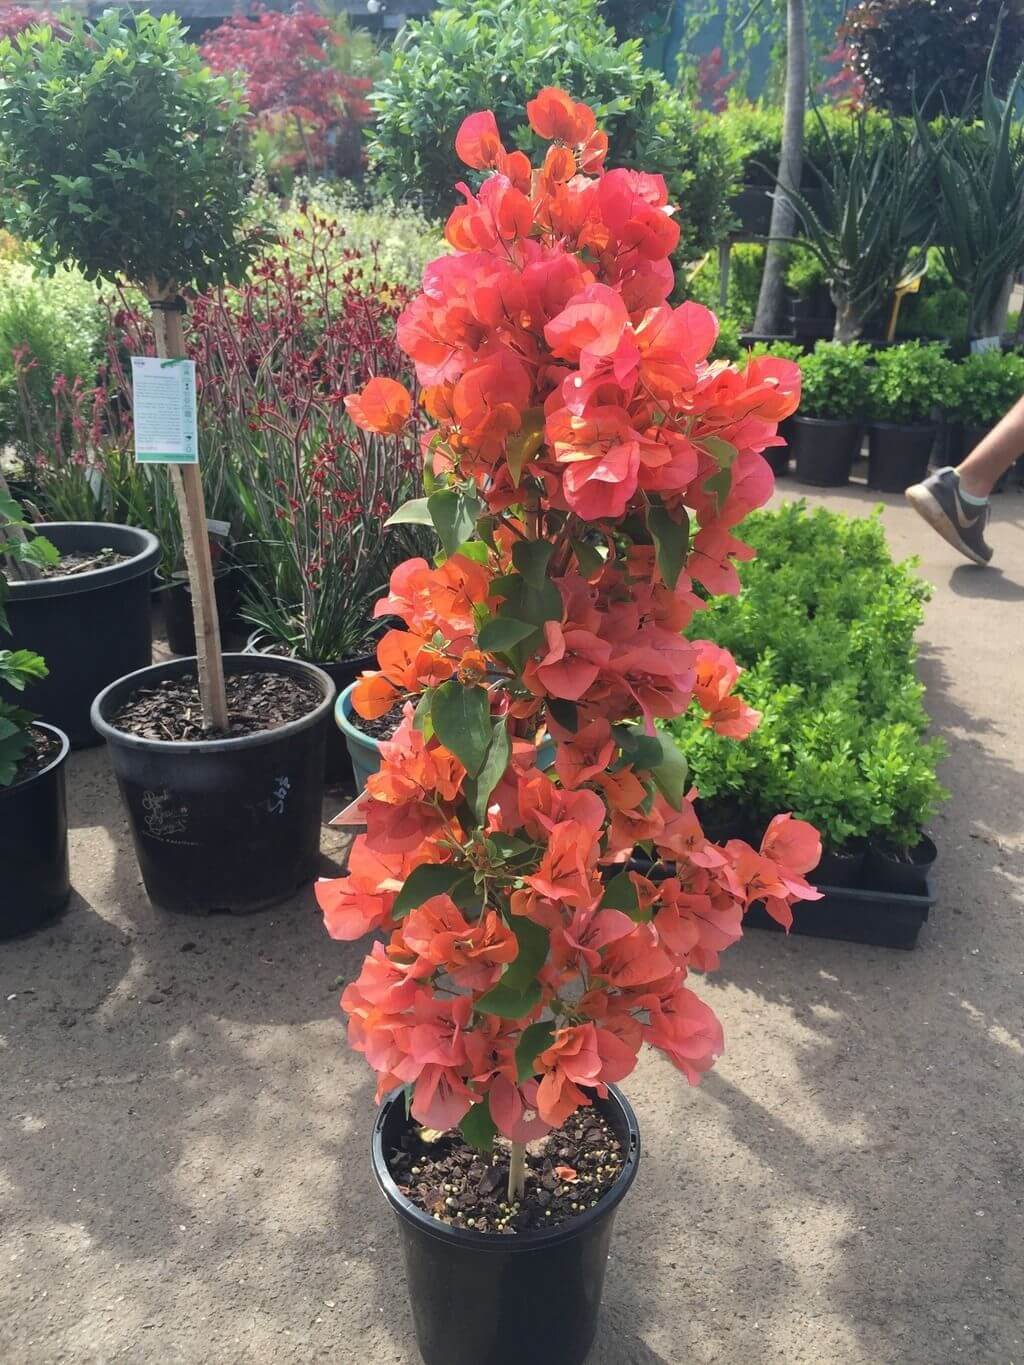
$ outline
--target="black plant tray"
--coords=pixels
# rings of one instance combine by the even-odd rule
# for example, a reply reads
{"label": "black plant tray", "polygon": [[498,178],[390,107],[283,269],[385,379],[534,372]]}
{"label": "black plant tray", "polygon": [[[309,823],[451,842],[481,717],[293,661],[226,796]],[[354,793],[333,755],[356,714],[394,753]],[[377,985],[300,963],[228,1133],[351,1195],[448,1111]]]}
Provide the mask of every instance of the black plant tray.
{"label": "black plant tray", "polygon": [[[823,900],[799,902],[792,907],[793,919],[791,933],[908,950],[916,946],[919,932],[935,900],[931,882],[928,878],[924,895],[912,895],[845,887],[819,886]],[[782,931],[782,927],[770,917],[762,905],[754,904],[744,917],[743,926]]]}

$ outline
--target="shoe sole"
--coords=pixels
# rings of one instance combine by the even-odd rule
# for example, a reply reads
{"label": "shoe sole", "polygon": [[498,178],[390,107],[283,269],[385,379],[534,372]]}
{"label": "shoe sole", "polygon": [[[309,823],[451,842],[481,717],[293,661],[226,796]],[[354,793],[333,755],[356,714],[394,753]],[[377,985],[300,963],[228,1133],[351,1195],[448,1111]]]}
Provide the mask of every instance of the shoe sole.
{"label": "shoe sole", "polygon": [[959,535],[955,526],[941,505],[924,485],[913,485],[906,490],[905,497],[912,508],[948,543],[973,562],[982,567],[987,567],[990,562],[967,544]]}

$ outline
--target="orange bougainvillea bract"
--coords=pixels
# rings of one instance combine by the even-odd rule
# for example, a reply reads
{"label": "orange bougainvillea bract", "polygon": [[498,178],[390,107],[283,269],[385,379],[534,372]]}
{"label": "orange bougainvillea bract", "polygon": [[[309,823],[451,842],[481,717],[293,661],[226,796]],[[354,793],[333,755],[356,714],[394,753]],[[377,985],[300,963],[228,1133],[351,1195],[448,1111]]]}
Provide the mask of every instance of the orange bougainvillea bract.
{"label": "orange bougainvillea bract", "polygon": [[[403,718],[357,808],[362,824],[345,877],[317,884],[328,933],[339,939],[381,934],[342,1000],[350,1041],[377,1072],[380,1094],[404,1085],[414,1118],[436,1130],[455,1126],[483,1146],[498,1132],[516,1143],[539,1137],[633,1071],[642,1042],[650,1043],[694,1084],[723,1051],[722,1026],[692,985],[742,933],[743,914],[757,901],[788,928],[793,901],[818,895],[805,879],[821,854],[816,831],[785,813],[772,820],[759,849],[737,839],[718,846],[703,834],[682,755],[654,723],[698,704],[711,728],[742,741],[759,719],[732,691],[739,671],[726,650],[687,634],[707,595],[739,591],[734,561],[751,555],[732,529],[773,491],[764,449],[781,444],[776,427],[799,403],[798,366],[762,357],[740,369],[707,359],[718,332],[715,317],[699,304],[668,305],[678,227],[662,177],[602,166],[608,143],[588,108],[548,88],[527,105],[532,130],[551,144],[539,168],[503,145],[492,113],[470,114],[455,140],[459,155],[478,176],[445,228],[453,252],[433,262],[398,324],[399,343],[414,364],[433,430],[424,443],[426,497],[396,515],[434,526],[442,547],[434,563],[415,558],[396,569],[376,613],[394,623],[378,644],[379,671],[361,677],[352,704],[367,719],[404,705]],[[376,432],[397,431],[412,407],[387,380],[345,400],[353,421]]]}

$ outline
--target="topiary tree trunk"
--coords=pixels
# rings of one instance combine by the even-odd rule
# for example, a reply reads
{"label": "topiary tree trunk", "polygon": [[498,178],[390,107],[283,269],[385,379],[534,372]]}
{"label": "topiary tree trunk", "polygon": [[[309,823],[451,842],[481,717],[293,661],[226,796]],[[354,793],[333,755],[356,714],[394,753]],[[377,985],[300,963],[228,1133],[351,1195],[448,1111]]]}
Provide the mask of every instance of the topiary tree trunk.
{"label": "topiary tree trunk", "polygon": [[[807,30],[804,0],[787,0],[787,45],[784,114],[778,178],[782,186],[798,191],[801,183],[807,86]],[[786,259],[784,239],[794,236],[796,213],[790,198],[777,190],[774,195],[768,242],[754,326],[755,331],[762,334],[777,333],[781,327]]]}

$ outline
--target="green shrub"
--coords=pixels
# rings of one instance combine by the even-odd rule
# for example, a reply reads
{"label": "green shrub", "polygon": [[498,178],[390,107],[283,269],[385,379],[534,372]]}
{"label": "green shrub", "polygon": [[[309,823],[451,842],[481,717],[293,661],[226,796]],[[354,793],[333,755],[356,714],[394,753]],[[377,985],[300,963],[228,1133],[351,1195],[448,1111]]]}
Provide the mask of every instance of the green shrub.
{"label": "green shrub", "polygon": [[697,619],[691,632],[728,648],[744,669],[735,690],[763,715],[755,732],[741,742],[719,737],[692,713],[667,723],[685,753],[706,811],[726,806],[759,828],[780,808],[810,821],[822,832],[827,848],[838,849],[853,839],[873,836],[901,847],[913,846],[944,795],[934,771],[944,746],[923,736],[929,722],[922,703],[923,689],[914,676],[914,637],[929,590],[914,572],[913,560],[897,565],[890,556],[878,516],[855,520],[820,508],[810,514],[802,502],[751,514],[738,533],[757,550],[757,559],[740,566],[742,589],[738,597],[715,599]]}
{"label": "green shrub", "polygon": [[927,254],[927,269],[917,292],[906,296],[903,300],[898,317],[896,335],[964,341],[968,332],[968,300],[965,292],[954,283],[939,248],[929,247]]}
{"label": "green shrub", "polygon": [[37,271],[30,263],[13,259],[0,260],[0,440],[22,445],[26,437],[18,396],[14,351],[27,347],[32,368],[23,369],[25,382],[37,407],[49,404],[53,382],[58,374],[92,383],[104,327],[103,313],[96,287],[75,269],[59,269],[53,276]]}
{"label": "green shrub", "polygon": [[619,43],[601,15],[597,0],[498,0],[484,8],[472,0],[455,0],[423,20],[408,22],[395,46],[391,70],[371,96],[378,118],[369,149],[372,167],[394,196],[418,196],[429,214],[444,217],[455,203],[454,184],[475,179],[454,153],[454,139],[463,118],[472,111],[493,110],[506,145],[531,148],[534,138],[523,116],[524,104],[546,85],[558,85],[592,106],[610,139],[609,166],[633,166],[666,175],[673,200],[681,205],[681,259],[695,259],[722,237],[729,223],[727,201],[734,184],[734,163],[716,120],[700,114],[657,73],[644,66],[640,42]]}
{"label": "green shrub", "polygon": [[786,285],[799,299],[810,299],[817,291],[828,288],[828,277],[824,264],[814,253],[802,247],[795,246],[790,249],[789,259],[786,270]]}
{"label": "green shrub", "polygon": [[802,377],[801,402],[798,415],[822,419],[857,419],[863,417],[868,405],[871,374],[869,364],[872,353],[869,347],[861,343],[842,344],[820,340],[812,353],[800,359]]}
{"label": "green shrub", "polygon": [[751,358],[757,358],[763,356],[796,361],[802,364],[805,358],[804,347],[800,343],[778,340],[769,343],[763,342],[756,343],[750,349],[749,354]]}
{"label": "green shrub", "polygon": [[[736,243],[731,247],[727,295],[726,312],[738,320],[744,329],[749,329],[753,324],[764,263],[765,247],[752,243]],[[696,272],[690,275],[682,293],[719,313],[719,277],[718,254],[713,252],[707,255]]]}
{"label": "green shrub", "polygon": [[912,341],[875,353],[875,364],[871,372],[868,405],[869,415],[873,420],[899,424],[914,424],[928,421],[937,407],[942,406],[949,391],[954,367],[944,355],[942,344]]}
{"label": "green shrub", "polygon": [[993,350],[968,356],[952,369],[948,398],[944,405],[949,416],[965,426],[977,428],[991,428],[1024,394],[1024,355]]}
{"label": "green shrub", "polygon": [[[739,165],[742,183],[774,186],[780,152],[782,121],[782,109],[741,101],[733,104],[718,117],[718,122],[733,157]],[[815,189],[819,181],[811,169],[812,164],[824,172],[831,159],[833,149],[848,157],[856,140],[856,120],[848,110],[832,106],[823,106],[818,112],[821,118],[808,115],[805,128],[803,187]],[[869,142],[884,131],[888,121],[883,116],[870,112],[865,116]]]}

